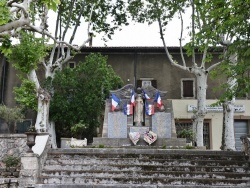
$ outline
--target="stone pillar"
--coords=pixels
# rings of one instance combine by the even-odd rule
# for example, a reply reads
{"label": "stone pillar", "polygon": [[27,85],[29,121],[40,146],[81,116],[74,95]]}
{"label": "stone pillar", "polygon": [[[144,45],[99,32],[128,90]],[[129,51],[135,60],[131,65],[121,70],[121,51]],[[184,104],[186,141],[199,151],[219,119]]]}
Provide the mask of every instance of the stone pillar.
{"label": "stone pillar", "polygon": [[39,171],[39,161],[38,154],[32,153],[26,153],[21,156],[21,169],[19,179],[19,188],[31,187],[33,185],[37,183],[38,183]]}

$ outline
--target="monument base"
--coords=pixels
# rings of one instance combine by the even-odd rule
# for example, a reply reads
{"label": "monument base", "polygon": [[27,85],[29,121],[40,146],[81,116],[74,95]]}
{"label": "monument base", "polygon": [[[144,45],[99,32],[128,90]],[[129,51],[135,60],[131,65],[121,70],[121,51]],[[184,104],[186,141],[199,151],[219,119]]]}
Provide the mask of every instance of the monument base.
{"label": "monument base", "polygon": [[[99,145],[103,145],[106,147],[120,147],[129,146],[133,147],[134,145],[130,139],[128,138],[108,138],[94,137],[93,140],[92,146],[94,146],[98,147]],[[186,145],[186,139],[184,138],[158,138],[155,142],[151,144],[151,146],[160,147],[174,148],[177,147],[179,148],[187,146]],[[136,146],[150,146],[141,138],[138,142]]]}

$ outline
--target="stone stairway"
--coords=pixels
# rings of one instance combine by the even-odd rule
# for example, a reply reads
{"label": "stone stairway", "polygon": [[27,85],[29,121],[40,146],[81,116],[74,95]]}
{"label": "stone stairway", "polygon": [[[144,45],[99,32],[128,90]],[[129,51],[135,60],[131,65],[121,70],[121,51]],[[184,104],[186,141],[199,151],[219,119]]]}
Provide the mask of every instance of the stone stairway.
{"label": "stone stairway", "polygon": [[182,150],[156,149],[152,148],[148,149],[141,149],[137,147],[130,148],[92,148],[70,149],[62,149],[50,150],[44,167],[40,177],[40,183],[34,186],[39,187],[54,188],[58,187],[63,188],[78,188],[87,187],[91,188],[112,187],[143,187],[147,188],[166,187],[219,187],[250,187],[250,176],[249,163],[245,160],[244,156],[241,152],[223,151],[189,150]]}

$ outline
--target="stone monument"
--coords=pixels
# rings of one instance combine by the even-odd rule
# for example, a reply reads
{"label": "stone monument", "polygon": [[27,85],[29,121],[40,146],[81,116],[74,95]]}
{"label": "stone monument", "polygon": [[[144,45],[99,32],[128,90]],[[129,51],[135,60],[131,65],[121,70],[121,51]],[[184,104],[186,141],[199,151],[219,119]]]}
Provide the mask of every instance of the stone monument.
{"label": "stone monument", "polygon": [[[101,144],[107,146],[131,146],[133,145],[129,137],[129,133],[134,132],[139,132],[141,136],[137,145],[148,145],[142,138],[145,133],[151,131],[157,134],[157,140],[151,146],[175,145],[179,143],[183,146],[184,142],[180,141],[176,138],[176,132],[171,100],[167,100],[166,91],[161,91],[149,85],[145,87],[140,88],[136,88],[131,84],[127,84],[123,88],[116,90],[110,91],[111,97],[106,100],[105,110],[104,121],[102,129],[102,137],[97,137],[93,138],[93,145],[97,146]],[[113,96],[120,102],[113,104]]]}

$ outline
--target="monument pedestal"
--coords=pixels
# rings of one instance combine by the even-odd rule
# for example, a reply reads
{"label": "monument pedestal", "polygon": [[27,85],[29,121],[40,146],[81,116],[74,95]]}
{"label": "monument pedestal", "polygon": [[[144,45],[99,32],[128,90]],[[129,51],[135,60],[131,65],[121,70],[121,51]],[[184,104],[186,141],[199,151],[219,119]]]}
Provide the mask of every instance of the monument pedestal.
{"label": "monument pedestal", "polygon": [[22,168],[20,172],[19,179],[19,186],[22,187],[31,187],[38,182],[39,170],[39,161],[38,159],[39,155],[34,153],[26,153],[21,156],[21,158]]}

